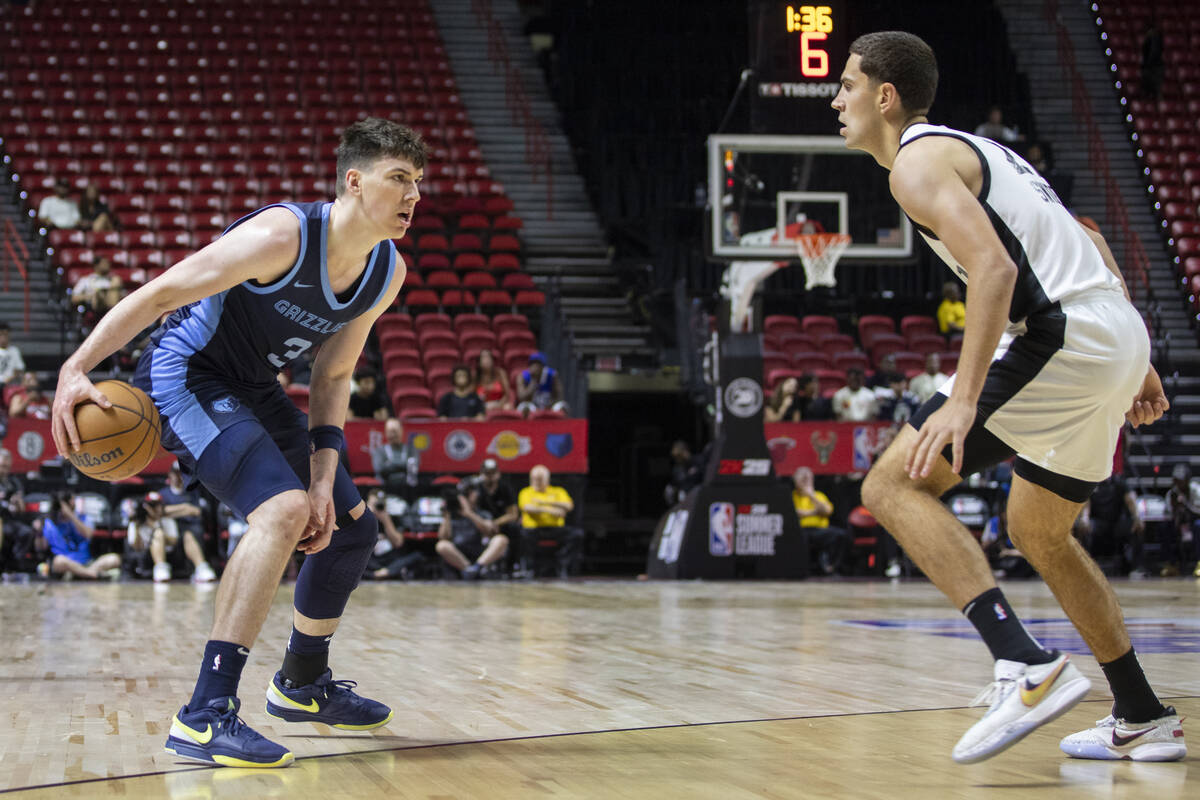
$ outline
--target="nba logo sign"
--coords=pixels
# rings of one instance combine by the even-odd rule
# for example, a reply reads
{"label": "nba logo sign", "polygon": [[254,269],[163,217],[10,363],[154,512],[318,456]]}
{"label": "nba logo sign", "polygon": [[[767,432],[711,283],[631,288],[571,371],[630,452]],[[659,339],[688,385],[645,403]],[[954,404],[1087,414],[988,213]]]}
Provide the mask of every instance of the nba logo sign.
{"label": "nba logo sign", "polygon": [[709,547],[711,556],[733,556],[735,508],[732,503],[717,502],[711,504],[709,513],[710,525]]}

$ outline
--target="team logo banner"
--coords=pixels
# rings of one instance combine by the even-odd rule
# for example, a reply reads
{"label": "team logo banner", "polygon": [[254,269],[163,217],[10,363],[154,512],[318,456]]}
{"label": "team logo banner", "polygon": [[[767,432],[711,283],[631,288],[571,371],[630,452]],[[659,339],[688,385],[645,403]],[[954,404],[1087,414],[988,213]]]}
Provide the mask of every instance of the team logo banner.
{"label": "team logo banner", "polygon": [[842,474],[867,471],[894,436],[892,422],[825,422],[769,423],[764,425],[764,432],[776,474],[789,477],[799,466],[807,466],[818,474]]}

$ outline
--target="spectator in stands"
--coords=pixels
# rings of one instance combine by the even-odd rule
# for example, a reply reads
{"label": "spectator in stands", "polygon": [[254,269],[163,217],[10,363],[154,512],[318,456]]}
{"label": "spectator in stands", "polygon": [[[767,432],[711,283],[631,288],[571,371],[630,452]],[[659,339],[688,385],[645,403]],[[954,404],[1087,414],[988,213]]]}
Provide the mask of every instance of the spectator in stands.
{"label": "spectator in stands", "polygon": [[858,368],[852,368],[846,371],[847,385],[839,389],[832,398],[832,404],[837,421],[864,421],[876,419],[878,412],[878,405],[875,393],[863,384],[863,371]]}
{"label": "spectator in stands", "polygon": [[471,371],[465,364],[458,364],[453,367],[451,375],[452,388],[439,398],[437,408],[440,419],[463,419],[484,420],[486,411],[484,402],[476,391]]}
{"label": "spectator in stands", "polygon": [[880,358],[878,367],[866,384],[870,388],[882,396],[888,394],[892,386],[900,378],[904,377],[897,367],[895,353],[888,353]]}
{"label": "spectator in stands", "polygon": [[12,473],[12,453],[0,446],[0,572],[30,572],[36,563],[32,557],[34,531],[22,518],[24,511],[24,485],[20,478]]}
{"label": "spectator in stands", "polygon": [[802,421],[821,421],[834,419],[834,413],[830,399],[821,396],[819,380],[813,373],[803,373],[799,380],[800,392],[799,399],[800,416]]}
{"label": "spectator in stands", "polygon": [[495,459],[488,458],[483,461],[478,481],[479,492],[476,504],[479,509],[490,515],[490,534],[503,533],[512,541],[519,533],[518,524],[520,513],[517,502],[517,495],[507,480],[503,478]]}
{"label": "spectator in stands", "polygon": [[[1186,463],[1179,463],[1174,468],[1172,474],[1172,485],[1166,495],[1166,501],[1172,516],[1172,525],[1175,542],[1180,543],[1180,556],[1186,563],[1200,558],[1200,482],[1192,477],[1190,466]],[[1193,575],[1200,579],[1200,561],[1193,566]],[[1188,554],[1184,545],[1190,537],[1192,553]]]}
{"label": "spectator in stands", "polygon": [[477,358],[473,376],[477,392],[484,402],[487,409],[509,409],[513,408],[512,392],[507,373],[497,364],[494,353],[488,348],[481,350]]}
{"label": "spectator in stands", "polygon": [[394,418],[386,420],[384,428],[384,443],[372,447],[370,451],[374,472],[387,492],[411,500],[407,496],[411,487],[416,485],[419,472],[419,451],[405,440],[403,427],[400,420]]}
{"label": "spectator in stands", "polygon": [[1141,90],[1144,98],[1159,100],[1162,96],[1162,85],[1164,73],[1164,35],[1156,20],[1151,18],[1142,39],[1141,48]]}
{"label": "spectator in stands", "polygon": [[798,422],[801,418],[801,405],[799,395],[799,380],[795,377],[787,377],[777,385],[764,409],[764,421],[768,423],[781,422]]}
{"label": "spectator in stands", "polygon": [[940,332],[944,335],[963,332],[965,325],[965,304],[962,300],[961,292],[957,283],[952,280],[943,284],[943,299],[937,310],[937,319]]}
{"label": "spectator in stands", "polygon": [[100,197],[98,186],[91,184],[86,187],[78,207],[80,218],[79,227],[85,230],[96,232],[112,231],[116,229],[116,220],[111,210]]}
{"label": "spectator in stands", "polygon": [[386,494],[381,488],[371,489],[368,495],[367,504],[380,522],[380,530],[376,546],[367,564],[365,577],[380,580],[400,578],[405,581],[416,577],[415,569],[425,558],[418,550],[408,547],[402,533],[397,529],[391,516],[388,512]]}
{"label": "spectator in stands", "polygon": [[793,504],[800,524],[808,535],[811,552],[816,553],[821,571],[828,576],[838,571],[851,543],[851,537],[847,531],[829,524],[834,508],[826,494],[814,489],[814,475],[809,467],[798,467],[793,475]]}
{"label": "spectator in stands", "polygon": [[376,374],[369,369],[364,368],[356,372],[354,376],[355,387],[349,398],[348,419],[366,419],[385,420],[389,418],[390,412],[388,401],[379,387]]}
{"label": "spectator in stands", "polygon": [[107,311],[117,304],[124,295],[124,287],[121,278],[112,271],[111,261],[105,257],[98,257],[94,263],[93,271],[81,277],[70,290],[71,301],[94,313],[96,319],[103,316]]}
{"label": "spectator in stands", "polygon": [[64,178],[59,178],[55,184],[55,193],[43,199],[39,205],[37,215],[40,222],[45,226],[64,229],[75,228],[80,224],[80,212],[77,203],[69,197],[70,189],[70,182]]}
{"label": "spectator in stands", "polygon": [[925,371],[919,375],[915,376],[909,384],[909,390],[923,403],[930,399],[950,377],[941,372],[941,359],[938,353],[934,352],[927,355],[925,365]]}
{"label": "spectator in stands", "polygon": [[50,420],[51,399],[42,390],[38,376],[33,371],[26,371],[22,377],[21,389],[11,397],[8,409],[9,418],[29,418],[43,420]]}
{"label": "spectator in stands", "polygon": [[25,370],[25,365],[19,348],[11,343],[11,331],[8,322],[0,321],[0,388],[14,380]]}
{"label": "spectator in stands", "polygon": [[883,421],[893,422],[898,427],[906,423],[921,405],[921,400],[909,390],[907,380],[903,373],[895,372],[891,374],[892,381],[887,387],[876,388],[876,397],[878,404],[878,418]]}
{"label": "spectator in stands", "polygon": [[1035,571],[1021,552],[1017,550],[1010,538],[1007,526],[1007,494],[1002,494],[997,505],[997,513],[988,520],[981,535],[980,543],[988,557],[996,577],[1019,578],[1034,577]]}
{"label": "spectator in stands", "polygon": [[568,411],[563,398],[563,391],[557,370],[546,364],[545,356],[540,352],[534,352],[529,357],[528,368],[522,371],[518,379],[517,391],[518,409],[527,415],[535,410],[549,409],[564,412]]}
{"label": "spectator in stands", "polygon": [[74,507],[74,494],[69,490],[63,490],[53,494],[50,510],[42,522],[44,536],[52,557],[48,565],[39,566],[39,572],[89,579],[104,577],[116,578],[120,576],[121,557],[115,553],[107,553],[95,558],[91,557],[90,542],[96,531],[85,514],[76,514]]}
{"label": "spectator in stands", "polygon": [[537,465],[530,472],[530,484],[519,492],[518,503],[521,513],[521,547],[522,571],[527,575],[532,574],[538,543],[543,540],[553,540],[558,543],[557,560],[559,578],[567,578],[572,570],[582,544],[583,533],[580,529],[566,525],[566,517],[575,508],[569,493],[561,487],[550,485],[550,470],[543,465]]}
{"label": "spectator in stands", "polygon": [[127,547],[144,558],[147,551],[153,565],[152,572],[153,582],[158,583],[170,581],[172,577],[172,565],[168,558],[168,548],[171,552],[171,560],[181,562],[181,554],[194,565],[192,580],[198,583],[214,582],[217,576],[204,558],[199,542],[194,534],[186,530],[181,533],[174,519],[168,516],[162,495],[157,492],[149,492],[142,501],[129,524],[127,535]]}
{"label": "spectator in stands", "polygon": [[677,440],[672,446],[670,451],[671,465],[671,477],[664,490],[664,495],[668,508],[681,503],[689,492],[703,482],[703,466],[701,460],[693,454],[687,443],[682,440]]}
{"label": "spectator in stands", "polygon": [[181,532],[193,535],[203,550],[205,527],[202,515],[208,504],[201,496],[198,490],[188,490],[183,480],[179,462],[174,461],[167,472],[167,484],[158,491],[163,500],[165,516],[173,520]]}
{"label": "spectator in stands", "polygon": [[1112,565],[1111,569],[1123,575],[1132,564],[1135,570],[1130,577],[1141,577],[1145,575],[1140,569],[1141,544],[1144,528],[1136,503],[1136,497],[1121,474],[1113,473],[1110,477],[1098,484],[1085,508],[1078,525],[1078,531],[1087,550],[1097,560],[1109,560]]}
{"label": "spectator in stands", "polygon": [[479,494],[478,485],[471,485],[463,491],[458,487],[448,488],[444,495],[443,517],[439,527],[436,552],[466,580],[477,580],[483,576],[484,569],[500,560],[507,552],[509,540],[504,534],[495,532],[490,514],[478,508],[476,504]]}
{"label": "spectator in stands", "polygon": [[1005,143],[1013,143],[1023,141],[1024,137],[1015,126],[1008,126],[1004,124],[1003,111],[999,106],[993,106],[989,109],[987,119],[975,128],[975,135],[984,137]]}

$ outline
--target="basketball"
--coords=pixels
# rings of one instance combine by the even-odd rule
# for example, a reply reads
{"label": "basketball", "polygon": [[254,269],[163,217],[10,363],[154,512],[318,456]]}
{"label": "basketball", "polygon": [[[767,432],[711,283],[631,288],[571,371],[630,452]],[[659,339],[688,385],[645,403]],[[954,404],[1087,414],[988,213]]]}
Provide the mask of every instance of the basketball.
{"label": "basketball", "polygon": [[159,450],[161,425],[158,413],[149,397],[140,389],[118,380],[107,380],[95,385],[111,401],[112,407],[105,409],[91,401],[80,403],[75,410],[75,420],[80,440],[80,449],[69,454],[69,460],[81,472],[97,480],[114,481],[134,476],[146,467]]}

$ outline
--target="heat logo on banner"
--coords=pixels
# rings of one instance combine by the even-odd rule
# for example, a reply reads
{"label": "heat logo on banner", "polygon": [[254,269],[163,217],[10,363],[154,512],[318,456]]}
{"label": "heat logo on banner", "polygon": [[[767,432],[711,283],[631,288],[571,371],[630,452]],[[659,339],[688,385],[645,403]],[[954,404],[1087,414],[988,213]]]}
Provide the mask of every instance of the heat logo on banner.
{"label": "heat logo on banner", "polygon": [[731,503],[719,502],[710,504],[709,515],[710,523],[709,534],[709,549],[712,556],[722,557],[734,555],[735,517],[735,506]]}

